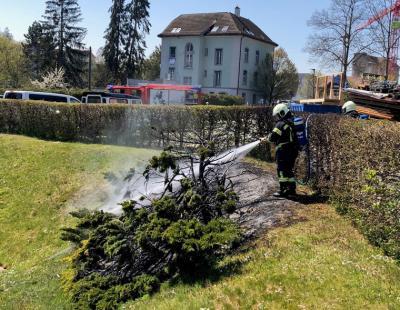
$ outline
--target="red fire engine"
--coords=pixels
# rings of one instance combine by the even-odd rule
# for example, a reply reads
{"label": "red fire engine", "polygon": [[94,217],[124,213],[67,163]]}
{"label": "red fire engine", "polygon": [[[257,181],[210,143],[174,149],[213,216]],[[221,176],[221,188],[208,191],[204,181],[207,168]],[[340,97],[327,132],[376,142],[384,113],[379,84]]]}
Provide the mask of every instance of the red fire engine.
{"label": "red fire engine", "polygon": [[145,85],[131,86],[121,86],[109,85],[108,88],[110,92],[138,96],[141,98],[143,104],[198,104],[200,100],[201,96],[201,87],[186,85],[158,84],[143,84]]}

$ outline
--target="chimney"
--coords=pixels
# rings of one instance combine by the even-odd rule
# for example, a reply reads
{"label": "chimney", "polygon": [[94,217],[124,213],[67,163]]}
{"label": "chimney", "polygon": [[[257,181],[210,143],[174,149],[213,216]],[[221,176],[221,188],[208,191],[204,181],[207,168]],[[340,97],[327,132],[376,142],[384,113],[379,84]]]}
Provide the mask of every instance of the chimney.
{"label": "chimney", "polygon": [[235,11],[235,15],[239,17],[240,17],[240,12],[241,14],[240,7],[238,6],[236,6]]}

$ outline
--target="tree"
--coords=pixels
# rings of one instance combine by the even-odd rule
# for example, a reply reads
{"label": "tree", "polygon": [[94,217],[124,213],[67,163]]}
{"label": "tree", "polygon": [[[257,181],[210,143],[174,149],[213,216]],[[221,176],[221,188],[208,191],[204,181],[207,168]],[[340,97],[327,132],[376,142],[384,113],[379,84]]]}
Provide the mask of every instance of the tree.
{"label": "tree", "polygon": [[0,36],[2,36],[8,38],[9,40],[13,40],[13,36],[8,27],[7,27],[3,30],[5,31],[1,31],[0,29]]}
{"label": "tree", "polygon": [[308,23],[316,32],[309,37],[307,44],[306,50],[312,58],[318,61],[324,66],[330,68],[339,68],[344,72],[343,87],[346,80],[348,70],[350,65],[354,59],[355,54],[366,50],[370,44],[363,38],[363,34],[358,27],[362,24],[365,19],[365,0],[332,0],[331,5],[329,9],[315,12],[312,16]]}
{"label": "tree", "polygon": [[29,27],[27,35],[25,33],[25,42],[22,44],[24,53],[27,59],[30,73],[31,73],[31,78],[37,79],[45,72],[55,67],[55,50],[53,42],[53,38],[45,30],[43,25],[36,21]]}
{"label": "tree", "polygon": [[11,39],[7,36],[0,35],[0,83],[1,87],[9,88],[15,88],[19,87],[24,84],[27,80],[26,67],[26,59],[23,52],[21,44]]}
{"label": "tree", "polygon": [[46,74],[42,76],[41,81],[35,80],[31,81],[32,85],[33,85],[41,89],[51,89],[62,88],[66,88],[65,79],[65,73],[63,68],[56,68],[53,70],[49,70]]}
{"label": "tree", "polygon": [[[382,11],[388,10],[389,13],[376,21],[368,27],[368,36],[371,40],[372,44],[369,50],[373,54],[386,58],[385,73],[385,79],[394,79],[397,74],[396,72],[390,72],[390,62],[391,56],[395,49],[398,47],[400,38],[398,34],[395,31],[395,27],[399,28],[399,23],[395,21],[394,11],[389,10],[395,3],[395,0],[367,0],[369,15],[372,16],[376,16]],[[395,59],[396,62],[397,64],[397,59]],[[395,76],[388,76],[393,75]]]}
{"label": "tree", "polygon": [[[218,260],[240,241],[241,233],[237,225],[229,218],[236,210],[238,197],[233,189],[234,185],[227,172],[227,166],[233,162],[231,154],[216,155],[210,146],[201,146],[195,151],[174,152],[170,147],[158,156],[153,157],[143,174],[149,188],[157,187],[153,195],[140,197],[136,200],[122,202],[122,214],[118,216],[100,211],[95,212],[83,211],[72,213],[79,221],[76,227],[63,230],[62,239],[73,242],[77,248],[70,259],[73,276],[66,278],[69,292],[78,309],[118,309],[118,304],[156,291],[160,283],[178,276],[197,276],[216,272]],[[133,172],[126,179],[139,186],[140,181]]]}
{"label": "tree", "polygon": [[264,98],[267,102],[272,103],[278,100],[290,99],[296,95],[299,83],[298,73],[295,65],[289,58],[285,50],[281,48],[275,49],[274,55],[267,54],[266,58],[262,61],[258,70],[260,77],[258,87],[263,94]]}
{"label": "tree", "polygon": [[125,28],[124,30],[126,16],[125,11],[124,0],[113,0],[113,3],[109,10],[110,14],[110,22],[108,27],[105,33],[105,37],[106,43],[103,51],[103,55],[105,63],[109,72],[111,72],[112,82],[118,82],[122,80],[121,74],[123,59],[123,46],[125,46]]}
{"label": "tree", "polygon": [[86,60],[85,59],[87,54],[84,50],[84,45],[82,42],[86,34],[86,29],[76,26],[81,20],[81,13],[79,5],[76,0],[48,0],[46,3],[46,8],[44,16],[45,21],[43,23],[46,32],[54,38],[54,46],[56,53],[56,66],[64,69],[67,82],[74,86],[82,86],[82,76],[84,69]]}
{"label": "tree", "polygon": [[144,53],[146,46],[145,35],[149,33],[151,25],[149,21],[149,9],[150,5],[149,0],[130,0],[125,9],[126,11],[126,26],[127,34],[126,32],[125,56],[124,54],[125,62],[124,64],[125,68],[125,78],[134,77],[138,72],[143,62],[145,56]]}
{"label": "tree", "polygon": [[155,80],[160,78],[161,53],[161,47],[157,46],[150,56],[146,59],[143,62],[143,64],[140,70],[141,76],[142,79],[147,80]]}

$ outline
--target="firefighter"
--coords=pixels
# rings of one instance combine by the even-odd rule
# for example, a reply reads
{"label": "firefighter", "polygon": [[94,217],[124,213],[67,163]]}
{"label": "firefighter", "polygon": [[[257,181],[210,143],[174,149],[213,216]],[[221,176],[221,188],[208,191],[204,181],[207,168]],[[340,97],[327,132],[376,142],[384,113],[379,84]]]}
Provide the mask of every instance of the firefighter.
{"label": "firefighter", "polygon": [[294,165],[299,152],[299,145],[292,114],[286,104],[277,104],[273,110],[273,116],[277,118],[278,120],[272,132],[268,137],[268,141],[276,145],[276,155],[277,169],[280,187],[280,191],[274,194],[275,197],[287,197],[296,195],[296,181],[294,175]]}
{"label": "firefighter", "polygon": [[357,108],[355,103],[352,101],[347,101],[342,107],[342,113],[346,116],[352,117],[353,118],[358,119],[360,118],[360,114],[357,112]]}

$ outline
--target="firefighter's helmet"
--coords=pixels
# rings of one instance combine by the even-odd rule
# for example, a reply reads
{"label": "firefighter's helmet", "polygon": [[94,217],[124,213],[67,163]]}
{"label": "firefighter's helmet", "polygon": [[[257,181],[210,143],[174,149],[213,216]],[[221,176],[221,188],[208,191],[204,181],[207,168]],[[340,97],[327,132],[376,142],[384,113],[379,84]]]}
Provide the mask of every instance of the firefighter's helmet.
{"label": "firefighter's helmet", "polygon": [[346,114],[356,111],[356,104],[352,101],[347,101],[342,107],[342,113],[345,114]]}
{"label": "firefighter's helmet", "polygon": [[287,105],[282,103],[280,103],[275,106],[273,110],[273,116],[275,117],[284,118],[290,111]]}

